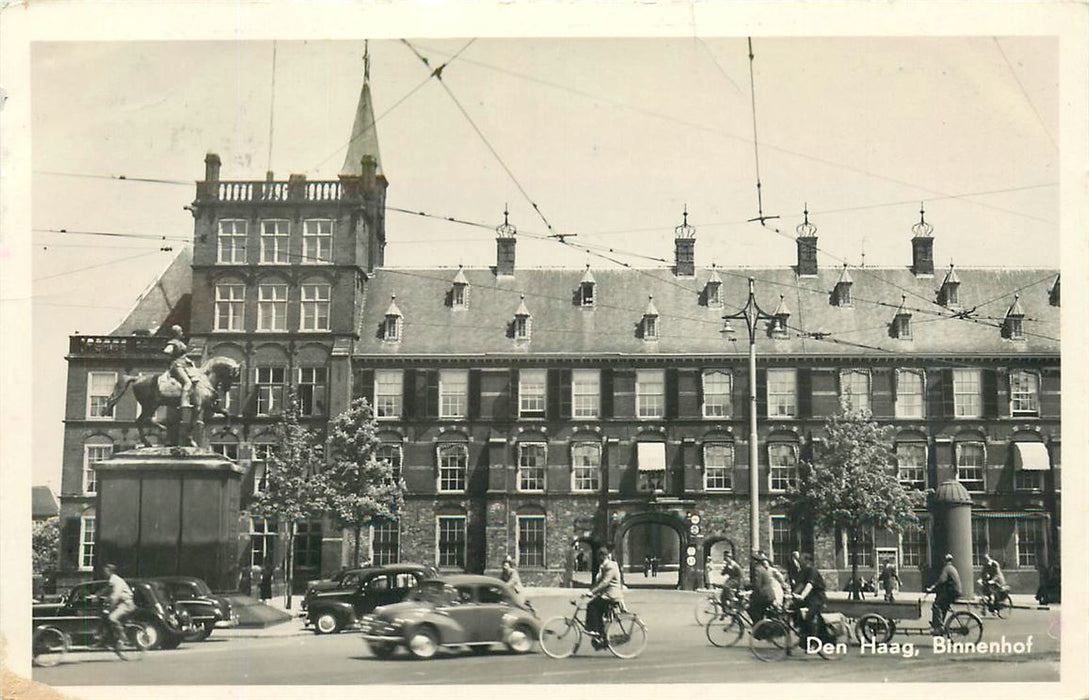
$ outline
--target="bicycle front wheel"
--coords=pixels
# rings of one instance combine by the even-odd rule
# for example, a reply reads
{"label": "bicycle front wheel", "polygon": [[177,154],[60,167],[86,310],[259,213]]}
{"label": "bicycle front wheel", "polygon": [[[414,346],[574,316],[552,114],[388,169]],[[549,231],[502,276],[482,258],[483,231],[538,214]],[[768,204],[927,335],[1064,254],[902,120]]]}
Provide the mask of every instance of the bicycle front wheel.
{"label": "bicycle front wheel", "polygon": [[706,626],[708,622],[718,617],[721,613],[721,607],[720,603],[709,596],[700,601],[695,608],[695,618],[697,623],[701,626]]}
{"label": "bicycle front wheel", "polygon": [[983,631],[983,624],[980,618],[972,612],[961,611],[952,614],[948,619],[945,626],[946,635],[954,642],[965,642],[978,643],[982,637]]}
{"label": "bicycle front wheel", "polygon": [[115,648],[117,655],[124,660],[129,661],[139,660],[143,658],[150,644],[150,637],[145,626],[137,623],[126,623],[124,627],[124,638]]}
{"label": "bicycle front wheel", "polygon": [[539,641],[541,649],[547,656],[557,659],[567,658],[576,652],[581,642],[582,634],[580,627],[573,618],[558,616],[549,619],[542,625],[539,635]]}
{"label": "bicycle front wheel", "polygon": [[705,632],[708,640],[716,647],[729,647],[738,643],[743,636],[745,627],[742,618],[736,614],[728,614],[711,620],[705,625]]}
{"label": "bicycle front wheel", "polygon": [[68,650],[68,641],[66,635],[58,628],[50,626],[40,628],[35,631],[32,644],[33,652],[33,663],[42,667],[51,667],[61,663],[64,659]]}
{"label": "bicycle front wheel", "polygon": [[757,622],[751,630],[750,641],[750,649],[757,658],[763,661],[777,661],[785,658],[791,647],[791,636],[788,627],[777,619],[765,619]]}
{"label": "bicycle front wheel", "polygon": [[647,642],[647,630],[643,622],[634,613],[618,613],[606,626],[606,640],[610,651],[614,656],[624,659],[630,659],[639,655],[645,647]]}

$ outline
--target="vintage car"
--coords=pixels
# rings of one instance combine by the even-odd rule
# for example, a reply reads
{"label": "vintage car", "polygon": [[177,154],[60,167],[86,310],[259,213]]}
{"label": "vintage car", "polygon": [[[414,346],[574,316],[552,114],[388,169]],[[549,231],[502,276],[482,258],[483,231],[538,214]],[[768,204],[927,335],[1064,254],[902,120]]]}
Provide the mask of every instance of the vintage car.
{"label": "vintage car", "polygon": [[[96,595],[108,585],[104,579],[78,584],[61,596],[57,603],[34,604],[32,614],[34,627],[47,624],[57,627],[69,635],[75,645],[89,644],[98,627],[98,620],[103,610],[103,598]],[[130,581],[136,607],[129,620],[143,625],[147,629],[149,649],[172,649],[177,647],[191,629],[191,622],[187,611],[175,609],[165,586],[153,581]]]}
{"label": "vintage car", "polygon": [[185,641],[201,641],[207,638],[216,627],[233,627],[238,625],[238,616],[233,611],[230,600],[224,597],[215,595],[203,579],[186,576],[160,576],[149,579],[162,583],[168,590],[175,608],[187,611],[191,619],[192,631],[185,636]]}
{"label": "vintage car", "polygon": [[362,569],[354,572],[349,586],[325,591],[316,591],[305,599],[305,626],[312,626],[315,634],[331,634],[356,625],[359,618],[379,606],[399,602],[423,580],[433,576],[436,570],[430,566],[406,563]]}
{"label": "vintage car", "polygon": [[360,621],[363,638],[376,658],[389,658],[399,646],[405,646],[414,657],[425,659],[434,656],[441,647],[468,647],[473,653],[485,653],[496,643],[502,643],[517,654],[530,651],[539,632],[540,620],[527,606],[523,598],[505,583],[493,577],[467,574],[442,576],[424,581],[403,602],[380,607]]}

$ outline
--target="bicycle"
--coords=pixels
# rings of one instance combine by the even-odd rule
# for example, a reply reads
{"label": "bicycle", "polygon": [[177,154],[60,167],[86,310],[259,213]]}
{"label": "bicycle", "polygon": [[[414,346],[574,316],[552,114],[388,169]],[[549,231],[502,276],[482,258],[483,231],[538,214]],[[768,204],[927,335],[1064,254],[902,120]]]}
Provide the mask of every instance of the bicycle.
{"label": "bicycle", "polygon": [[64,661],[69,651],[76,651],[103,649],[112,650],[121,660],[130,661],[142,659],[150,645],[150,639],[146,628],[142,624],[129,622],[123,624],[123,639],[116,639],[113,628],[109,623],[108,614],[102,612],[94,626],[89,631],[92,636],[91,643],[86,645],[73,645],[69,634],[56,625],[48,624],[38,626],[34,631],[32,643],[32,657],[35,664],[42,667],[52,667]]}
{"label": "bicycle", "polygon": [[1007,587],[996,584],[988,584],[980,579],[981,592],[976,603],[984,613],[991,613],[1000,618],[1006,617],[1012,607],[1012,601]]}
{"label": "bicycle", "polygon": [[753,622],[748,610],[748,602],[751,596],[751,591],[742,591],[735,605],[729,609],[723,610],[715,617],[707,621],[705,625],[705,634],[709,642],[716,647],[729,647],[738,643],[747,629],[752,629]]}
{"label": "bicycle", "polygon": [[[626,659],[634,658],[642,652],[647,642],[647,628],[637,615],[625,609],[622,603],[613,603],[606,612],[603,620],[605,633],[600,643],[617,658]],[[571,616],[555,616],[546,621],[540,629],[539,642],[542,650],[547,656],[557,659],[567,658],[578,651],[584,634],[595,638],[599,637],[586,627],[586,623],[578,614],[586,609],[580,598],[569,601],[576,607]]]}
{"label": "bicycle", "polygon": [[[762,661],[776,661],[791,655],[796,639],[807,638],[798,628],[799,616],[805,608],[784,608],[769,608],[769,616],[756,622],[751,629],[750,648],[753,654]],[[822,616],[817,617],[818,635],[821,643],[817,650],[818,655],[827,660],[839,659],[846,655],[849,630],[842,618],[829,621]],[[808,641],[806,647],[808,653]]]}

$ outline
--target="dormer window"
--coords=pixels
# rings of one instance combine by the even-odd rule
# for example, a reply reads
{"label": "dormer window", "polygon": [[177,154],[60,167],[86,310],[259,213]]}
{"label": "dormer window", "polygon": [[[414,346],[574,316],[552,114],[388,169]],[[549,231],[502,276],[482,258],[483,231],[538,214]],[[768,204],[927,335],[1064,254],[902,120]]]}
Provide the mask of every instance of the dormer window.
{"label": "dormer window", "polygon": [[1007,311],[1004,321],[1004,325],[1003,332],[1006,338],[1013,340],[1024,340],[1025,336],[1023,327],[1024,313],[1019,301],[1019,295],[1015,295],[1014,301]]}
{"label": "dormer window", "polygon": [[705,298],[707,307],[722,307],[723,305],[721,288],[722,284],[721,280],[717,272],[713,267],[709,278],[705,287]]}
{"label": "dormer window", "polygon": [[902,297],[901,304],[897,310],[896,314],[893,321],[893,332],[895,337],[899,339],[912,339],[911,314],[905,307],[906,299],[906,295]]}
{"label": "dormer window", "polygon": [[451,294],[451,306],[454,308],[466,308],[468,304],[469,283],[463,272],[461,266],[459,266],[458,272],[454,279]]}
{"label": "dormer window", "polygon": [[959,306],[959,291],[960,281],[952,264],[949,269],[939,290],[939,303],[945,307]]}
{"label": "dormer window", "polygon": [[648,299],[648,304],[644,313],[643,320],[643,337],[644,341],[656,341],[659,337],[660,328],[659,327],[659,315],[651,295]]}
{"label": "dormer window", "polygon": [[580,282],[578,295],[580,306],[585,307],[593,307],[595,302],[595,297],[596,281],[591,272],[588,264],[586,270]]}
{"label": "dormer window", "polygon": [[787,338],[788,334],[787,325],[790,314],[789,309],[785,303],[784,295],[780,295],[779,303],[772,315],[770,330],[772,338]]}
{"label": "dormer window", "polygon": [[852,306],[852,291],[853,280],[850,275],[847,268],[847,264],[845,263],[839,279],[836,284],[834,292],[834,303],[840,307],[848,307]]}
{"label": "dormer window", "polygon": [[1060,307],[1060,276],[1057,276],[1052,287],[1049,291],[1049,304],[1056,307]]}
{"label": "dormer window", "polygon": [[383,326],[383,336],[384,340],[392,342],[400,341],[402,336],[402,324],[403,316],[395,301],[395,295],[391,295],[391,301],[385,315],[385,320]]}
{"label": "dormer window", "polygon": [[513,327],[513,333],[515,340],[522,341],[529,341],[531,334],[531,322],[532,318],[524,302],[525,296],[522,294],[519,306],[515,313],[515,317]]}

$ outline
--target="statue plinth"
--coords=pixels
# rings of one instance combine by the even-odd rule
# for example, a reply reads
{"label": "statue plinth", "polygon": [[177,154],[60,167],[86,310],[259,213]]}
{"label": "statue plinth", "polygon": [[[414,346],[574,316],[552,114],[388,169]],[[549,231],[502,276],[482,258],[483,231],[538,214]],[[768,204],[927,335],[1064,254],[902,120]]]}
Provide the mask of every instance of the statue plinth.
{"label": "statue plinth", "polygon": [[149,447],[122,452],[96,465],[97,495],[95,564],[115,562],[125,577],[184,575],[201,577],[215,590],[232,590],[237,586],[238,568],[240,484],[244,469],[233,461],[204,448],[184,447]]}

